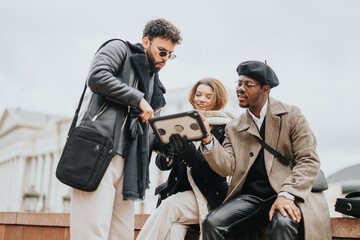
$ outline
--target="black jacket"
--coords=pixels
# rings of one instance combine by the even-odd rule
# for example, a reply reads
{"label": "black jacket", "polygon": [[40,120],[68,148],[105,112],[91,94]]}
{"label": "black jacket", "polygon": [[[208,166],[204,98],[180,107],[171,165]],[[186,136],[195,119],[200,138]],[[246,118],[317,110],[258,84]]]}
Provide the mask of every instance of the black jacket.
{"label": "black jacket", "polygon": [[[83,106],[77,125],[86,126],[109,136],[113,138],[113,143],[117,142],[114,136],[119,136],[117,147],[117,153],[123,156],[127,161],[124,171],[124,178],[123,195],[125,200],[130,199],[143,199],[147,187],[149,183],[148,169],[150,156],[152,151],[152,139],[155,135],[149,132],[149,126],[144,124],[131,124],[138,122],[139,103],[142,98],[148,101],[155,112],[165,105],[165,99],[163,95],[165,90],[156,73],[154,77],[150,77],[148,64],[147,63],[144,50],[140,43],[134,44],[117,39],[114,39],[104,43],[95,55],[91,64],[87,79],[87,83],[91,91],[87,98],[87,106]],[[134,134],[135,137],[131,134],[134,128],[129,126],[136,126],[138,130],[140,125],[142,125],[143,134]],[[150,81],[154,81],[152,95],[149,87],[151,86]],[[115,134],[116,124],[120,124],[119,132]],[[148,149],[148,151],[141,151],[144,149]]]}
{"label": "black jacket", "polygon": [[[170,159],[160,154],[157,155],[156,160],[156,164],[160,170],[171,170],[167,181],[157,187],[154,194],[159,194],[159,200],[157,206],[160,205],[161,201],[165,199],[169,196],[177,193],[192,189],[188,180],[187,171],[187,167],[190,167],[192,176],[197,186],[208,202],[211,209],[213,209],[221,204],[225,198],[228,190],[228,185],[225,178],[220,176],[211,169],[200,151],[196,148],[194,144],[190,143],[189,147],[186,152],[178,156],[174,157],[174,159]],[[225,125],[214,126],[211,132],[221,144],[224,141]]]}
{"label": "black jacket", "polygon": [[[124,155],[127,138],[129,134],[129,126],[124,126],[128,123],[127,119],[130,107],[136,108],[142,98],[145,98],[156,111],[165,105],[165,100],[163,96],[166,90],[156,74],[154,80],[154,90],[153,95],[157,99],[151,98],[148,93],[149,89],[149,69],[145,58],[145,54],[141,44],[134,44],[117,39],[106,42],[97,52],[92,61],[87,79],[87,83],[91,91],[87,99],[87,106],[82,106],[79,119],[78,124],[96,128],[101,132],[106,133],[110,136],[115,136],[114,132],[117,115],[118,119],[118,123],[122,124],[121,129],[119,145],[117,152],[121,155]],[[150,101],[157,101],[155,103]]]}

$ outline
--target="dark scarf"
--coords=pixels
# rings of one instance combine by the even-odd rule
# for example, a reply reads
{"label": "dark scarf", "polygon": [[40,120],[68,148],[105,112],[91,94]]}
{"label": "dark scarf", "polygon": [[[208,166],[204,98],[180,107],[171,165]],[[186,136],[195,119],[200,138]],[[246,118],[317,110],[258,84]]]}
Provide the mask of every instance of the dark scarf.
{"label": "dark scarf", "polygon": [[[145,189],[149,188],[149,158],[151,149],[149,149],[149,125],[141,122],[139,115],[142,111],[138,108],[131,108],[129,118],[130,123],[129,126],[129,134],[126,149],[124,155],[125,161],[124,172],[123,195],[124,200],[144,199],[145,193]],[[149,94],[149,86],[151,81],[144,51],[141,44],[132,45],[131,43],[127,42],[129,47],[132,52],[136,52],[131,57],[131,62],[134,69],[137,74],[138,80],[138,89],[144,93],[144,97],[155,111],[164,106],[166,102],[163,95],[165,92],[165,88],[159,79],[157,74],[155,74],[154,81],[154,89],[151,97]]]}

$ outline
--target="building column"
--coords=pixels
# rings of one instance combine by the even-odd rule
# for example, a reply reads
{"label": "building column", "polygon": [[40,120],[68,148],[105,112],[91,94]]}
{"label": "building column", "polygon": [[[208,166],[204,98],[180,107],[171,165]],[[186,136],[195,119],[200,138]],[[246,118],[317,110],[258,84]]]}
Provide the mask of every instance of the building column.
{"label": "building column", "polygon": [[30,161],[29,178],[29,183],[30,189],[33,185],[35,188],[35,180],[36,164],[36,157],[30,157]]}
{"label": "building column", "polygon": [[55,190],[56,185],[55,184],[56,180],[54,176],[55,175],[54,166],[55,164],[55,168],[56,170],[56,165],[54,161],[54,157],[55,153],[54,153],[50,155],[49,164],[49,174],[50,172],[49,179],[48,198],[48,206],[51,212],[55,212],[55,198],[56,188]]}
{"label": "building column", "polygon": [[21,156],[18,157],[14,159],[12,159],[13,163],[12,171],[13,181],[11,185],[12,192],[10,200],[11,202],[10,204],[11,206],[9,210],[12,211],[21,211],[22,209],[23,197],[24,188],[23,186],[24,182],[25,166],[25,158]]}
{"label": "building column", "polygon": [[61,156],[57,153],[55,153],[54,155],[53,164],[54,162],[53,169],[52,178],[53,178],[56,191],[55,193],[54,210],[54,211],[59,212],[63,212],[63,197],[65,194],[66,190],[65,190],[67,187],[57,179],[55,174],[56,170],[60,157]]}
{"label": "building column", "polygon": [[11,178],[9,167],[9,161],[7,160],[0,163],[0,188],[5,194],[4,193],[2,197],[0,197],[0,211],[8,211],[9,195],[10,191],[9,184],[10,176]]}
{"label": "building column", "polygon": [[43,173],[43,155],[42,157],[41,155],[36,157],[36,162],[35,179],[35,188],[37,192],[42,193],[41,191],[43,183],[42,179]]}
{"label": "building column", "polygon": [[[12,196],[11,192],[12,187],[12,183],[5,183],[6,187],[5,186],[6,192],[10,193],[5,195],[7,195],[6,206],[7,211],[10,211],[10,207],[12,202]],[[11,179],[11,181],[13,181],[12,177],[13,175],[12,170],[13,172],[13,162],[11,158],[10,160],[8,160],[6,164],[7,164],[6,171],[5,175],[7,179]]]}
{"label": "building column", "polygon": [[49,204],[51,211],[56,212],[62,212],[62,205],[63,189],[62,187],[63,185],[56,177],[55,175],[60,156],[58,153],[53,153],[53,157],[51,163],[51,167],[50,184],[51,188],[50,199],[51,202]]}
{"label": "building column", "polygon": [[43,156],[44,165],[43,163],[43,173],[42,171],[43,178],[42,182],[43,182],[40,192],[42,196],[46,196],[45,201],[43,208],[44,211],[48,211],[50,210],[49,206],[50,190],[50,186],[51,172],[52,174],[51,167],[51,155],[49,154],[47,154]]}
{"label": "building column", "polygon": [[8,210],[11,211],[16,211],[15,206],[15,200],[14,202],[16,191],[13,190],[16,189],[16,177],[17,179],[16,172],[16,163],[14,158],[13,158],[9,160],[9,170],[10,180],[8,183],[9,186],[8,191],[9,200],[8,203]]}

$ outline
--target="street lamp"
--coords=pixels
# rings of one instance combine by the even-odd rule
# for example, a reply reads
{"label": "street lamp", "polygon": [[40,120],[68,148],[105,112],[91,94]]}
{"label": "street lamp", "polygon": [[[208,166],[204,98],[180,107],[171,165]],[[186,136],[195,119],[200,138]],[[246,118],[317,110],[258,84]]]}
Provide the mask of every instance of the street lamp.
{"label": "street lamp", "polygon": [[38,202],[40,195],[35,189],[33,185],[32,185],[30,190],[29,191],[24,193],[23,197],[24,201],[24,210],[28,212],[35,212],[37,207]]}

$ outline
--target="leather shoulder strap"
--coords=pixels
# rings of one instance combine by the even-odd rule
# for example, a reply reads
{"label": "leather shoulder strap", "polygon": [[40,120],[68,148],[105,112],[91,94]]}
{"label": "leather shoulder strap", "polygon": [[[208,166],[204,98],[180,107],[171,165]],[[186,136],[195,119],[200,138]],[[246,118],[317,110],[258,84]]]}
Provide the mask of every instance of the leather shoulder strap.
{"label": "leather shoulder strap", "polygon": [[272,148],[272,147],[267,144],[261,139],[258,137],[256,137],[257,141],[269,152],[279,159],[279,160],[282,164],[291,168],[293,167],[293,165],[292,161],[289,160],[284,157],[278,152]]}
{"label": "leather shoulder strap", "polygon": [[351,198],[360,197],[360,191],[354,191],[356,192],[352,192],[346,195],[345,198]]}

